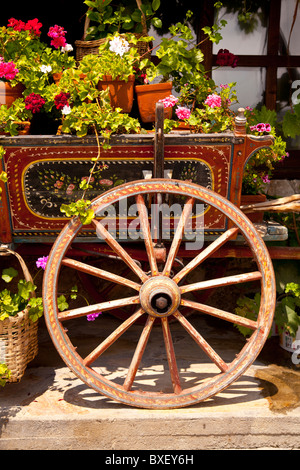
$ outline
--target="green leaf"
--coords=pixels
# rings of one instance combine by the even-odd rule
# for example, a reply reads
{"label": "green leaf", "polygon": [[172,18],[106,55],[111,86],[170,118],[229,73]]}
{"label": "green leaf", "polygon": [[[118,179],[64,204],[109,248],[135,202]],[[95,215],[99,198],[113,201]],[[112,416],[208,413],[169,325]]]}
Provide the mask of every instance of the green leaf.
{"label": "green leaf", "polygon": [[32,322],[34,322],[38,320],[43,314],[43,301],[41,297],[34,297],[32,298],[31,298],[28,305],[29,309],[29,316]]}
{"label": "green leaf", "polygon": [[285,137],[289,137],[294,138],[298,135],[300,135],[300,120],[296,114],[288,111],[289,112],[286,112],[283,119],[283,123],[282,127]]}
{"label": "green leaf", "polygon": [[153,0],[152,3],[152,7],[153,11],[157,11],[160,6],[160,0]]}
{"label": "green leaf", "polygon": [[277,115],[276,111],[268,109],[266,106],[261,106],[263,107],[259,110],[255,109],[253,112],[256,123],[261,123],[259,122],[268,123],[273,127],[276,125],[277,121]]}
{"label": "green leaf", "polygon": [[31,281],[21,280],[18,283],[18,293],[22,299],[23,298],[24,300],[28,300],[30,296],[34,291],[36,288]]}
{"label": "green leaf", "polygon": [[67,309],[69,305],[67,301],[65,296],[64,295],[60,295],[57,299],[58,307],[59,311],[63,311]]}
{"label": "green leaf", "polygon": [[162,28],[162,21],[158,18],[156,17],[152,19],[151,22],[154,27],[159,29]]}
{"label": "green leaf", "polygon": [[10,267],[10,268],[3,269],[2,274],[2,279],[7,283],[9,283],[13,278],[18,276],[18,271],[13,268],[14,267]]}

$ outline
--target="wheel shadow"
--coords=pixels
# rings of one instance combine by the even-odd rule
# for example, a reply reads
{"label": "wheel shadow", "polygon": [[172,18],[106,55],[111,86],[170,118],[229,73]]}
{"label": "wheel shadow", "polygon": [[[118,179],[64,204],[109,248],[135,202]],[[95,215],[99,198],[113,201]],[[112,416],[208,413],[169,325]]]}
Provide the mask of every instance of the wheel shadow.
{"label": "wheel shadow", "polygon": [[[275,384],[266,380],[260,379],[258,384],[257,379],[248,375],[244,375],[224,390],[224,391],[198,403],[188,406],[188,408],[193,408],[206,409],[216,407],[240,405],[249,403],[276,395],[278,390]],[[82,384],[73,386],[66,390],[63,397],[66,402],[72,405],[90,409],[119,409],[127,406],[102,395],[87,386],[83,382]]]}

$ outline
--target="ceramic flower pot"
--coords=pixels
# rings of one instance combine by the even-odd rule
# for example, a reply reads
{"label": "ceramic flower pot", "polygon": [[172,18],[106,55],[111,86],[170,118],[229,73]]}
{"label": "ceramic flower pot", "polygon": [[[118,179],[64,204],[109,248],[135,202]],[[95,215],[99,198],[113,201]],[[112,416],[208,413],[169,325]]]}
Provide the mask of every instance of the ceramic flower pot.
{"label": "ceramic flower pot", "polygon": [[[135,88],[136,93],[139,112],[142,122],[146,123],[149,122],[155,122],[155,109],[156,103],[160,100],[165,98],[171,94],[172,88],[172,82],[166,82],[162,83],[146,85],[136,85]],[[165,108],[165,118],[170,119],[172,114],[172,108]]]}
{"label": "ceramic flower pot", "polygon": [[121,108],[124,113],[130,113],[133,105],[134,85],[135,78],[134,75],[129,77],[128,81],[115,79],[108,75],[106,75],[98,84],[98,90],[105,90],[109,88],[110,101],[113,108]]}
{"label": "ceramic flower pot", "polygon": [[291,352],[295,352],[298,348],[299,343],[300,339],[300,328],[298,328],[297,332],[296,337],[292,337],[288,332],[282,332],[280,335],[280,346],[287,351]]}
{"label": "ceramic flower pot", "polygon": [[3,105],[7,105],[9,108],[17,98],[22,98],[22,93],[25,89],[24,85],[22,84],[17,84],[16,86],[12,87],[10,83],[6,82],[0,81],[0,106]]}

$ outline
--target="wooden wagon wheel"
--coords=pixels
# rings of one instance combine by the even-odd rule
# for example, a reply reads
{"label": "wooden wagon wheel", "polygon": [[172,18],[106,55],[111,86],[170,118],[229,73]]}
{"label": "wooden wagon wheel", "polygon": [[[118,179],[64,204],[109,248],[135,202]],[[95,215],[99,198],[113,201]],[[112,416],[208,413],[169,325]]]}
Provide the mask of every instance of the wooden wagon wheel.
{"label": "wooden wagon wheel", "polygon": [[[241,375],[254,361],[260,352],[268,336],[272,322],[275,303],[275,284],[272,264],[263,241],[247,217],[231,202],[210,190],[188,182],[158,179],[127,183],[104,193],[91,203],[96,215],[103,209],[123,198],[135,198],[138,207],[140,223],[151,271],[146,273],[134,262],[123,246],[110,235],[96,217],[93,222],[97,231],[136,275],[135,281],[66,257],[68,249],[82,227],[78,218],[72,219],[61,232],[51,250],[45,272],[43,288],[44,308],[47,326],[55,346],[66,364],[81,380],[100,393],[114,400],[137,407],[161,409],[176,408],[191,405],[207,399],[226,388]],[[60,270],[64,265],[131,288],[134,295],[62,312],[58,312],[56,299]],[[231,222],[226,230],[198,254],[171,278],[170,273],[177,252],[183,240],[184,229],[191,212],[192,205],[197,203],[208,204],[227,216]],[[258,280],[261,287],[261,305],[257,321],[250,320],[216,308],[185,299],[186,294],[190,291],[230,285]],[[228,241],[234,239],[239,232],[251,249],[257,268],[251,272],[188,284],[180,285],[181,280]],[[163,269],[158,270],[145,201],[146,195],[159,193],[176,196],[186,200]],[[196,310],[231,323],[237,323],[253,330],[252,335],[232,361],[226,362],[204,338],[181,312],[182,306],[190,306]],[[108,311],[123,305],[136,305],[136,311],[104,339],[91,351],[83,357],[77,352],[67,331],[69,321],[78,321],[88,314],[100,311]],[[165,393],[160,390],[152,392],[147,389],[141,390],[141,382],[136,387],[135,382],[142,366],[141,361],[149,338],[155,329],[153,325],[156,318],[160,318],[163,335],[162,343],[165,349],[169,367],[171,389]],[[192,386],[184,387],[168,320],[173,316],[200,352],[205,354],[217,372]],[[109,378],[107,372],[103,373],[95,366],[98,358],[104,359],[108,349],[115,341],[117,346],[123,334],[133,328],[137,319],[145,316],[145,325],[140,335],[132,345],[132,355],[121,383]],[[96,320],[102,321],[103,315]]]}

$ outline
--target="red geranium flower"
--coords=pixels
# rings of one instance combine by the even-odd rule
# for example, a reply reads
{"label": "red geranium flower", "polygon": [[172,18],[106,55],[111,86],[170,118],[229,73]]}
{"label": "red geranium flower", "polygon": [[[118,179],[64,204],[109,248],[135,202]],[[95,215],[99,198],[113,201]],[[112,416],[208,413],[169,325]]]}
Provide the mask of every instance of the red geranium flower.
{"label": "red geranium flower", "polygon": [[65,47],[66,43],[66,41],[65,37],[66,31],[61,26],[55,25],[55,26],[49,28],[48,36],[52,38],[52,40],[50,44],[54,46],[57,50],[60,47]]}
{"label": "red geranium flower", "polygon": [[45,100],[38,94],[32,93],[26,97],[25,100],[25,108],[28,110],[32,111],[32,113],[36,113],[40,112],[41,109],[45,103]]}
{"label": "red geranium flower", "polygon": [[69,105],[69,103],[68,101],[70,97],[70,93],[67,93],[63,92],[55,96],[54,100],[56,108],[57,109],[59,110],[64,108],[64,106]]}
{"label": "red geranium flower", "polygon": [[10,18],[8,22],[8,27],[12,27],[15,31],[27,31],[31,32],[37,36],[40,36],[41,32],[40,29],[42,25],[37,18],[30,20],[26,23],[21,20],[18,20],[14,18]]}
{"label": "red geranium flower", "polygon": [[222,66],[230,66],[233,68],[237,67],[238,57],[231,53],[226,49],[220,49],[218,52],[216,62],[217,65]]}

